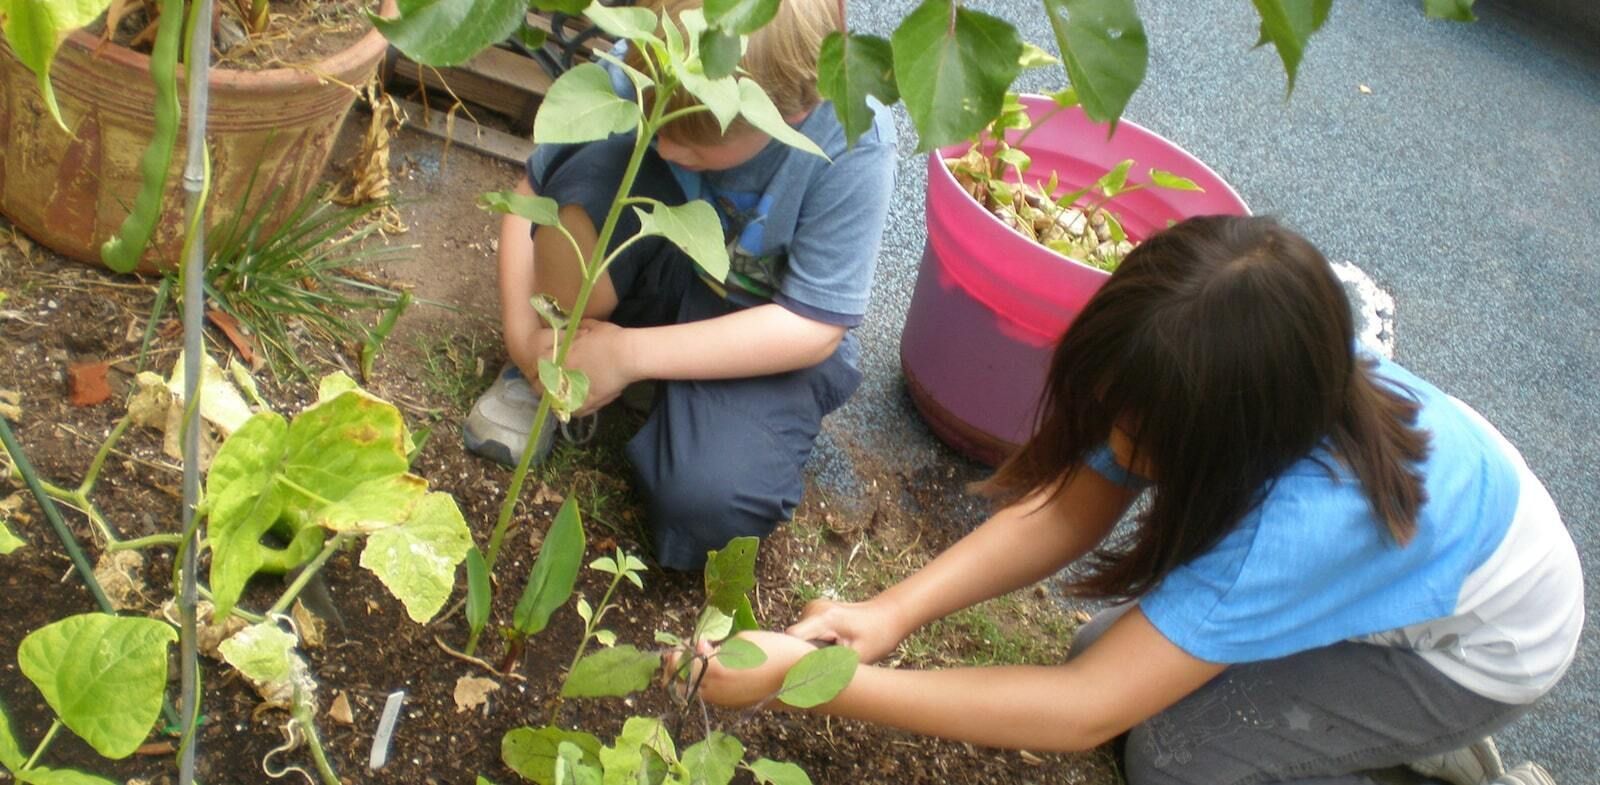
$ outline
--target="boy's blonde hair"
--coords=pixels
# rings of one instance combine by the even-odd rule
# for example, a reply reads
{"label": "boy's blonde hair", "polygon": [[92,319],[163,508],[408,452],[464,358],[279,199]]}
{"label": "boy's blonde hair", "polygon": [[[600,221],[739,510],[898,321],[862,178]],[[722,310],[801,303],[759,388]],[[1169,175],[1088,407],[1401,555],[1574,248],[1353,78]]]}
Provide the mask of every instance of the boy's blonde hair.
{"label": "boy's blonde hair", "polygon": [[[788,118],[807,113],[822,101],[816,87],[818,56],[822,42],[831,33],[843,28],[842,3],[838,0],[782,0],[774,20],[751,35],[740,66],[767,93],[782,116]],[[723,134],[717,120],[709,112],[698,112],[675,121],[661,131],[675,141],[693,144],[715,144],[722,141]],[[702,8],[703,0],[648,0],[640,4],[674,19],[685,10]],[[698,105],[698,100],[681,88],[669,102],[668,111]],[[753,129],[741,118],[729,126],[728,135],[746,132]],[[641,53],[630,49],[628,62],[642,71]]]}

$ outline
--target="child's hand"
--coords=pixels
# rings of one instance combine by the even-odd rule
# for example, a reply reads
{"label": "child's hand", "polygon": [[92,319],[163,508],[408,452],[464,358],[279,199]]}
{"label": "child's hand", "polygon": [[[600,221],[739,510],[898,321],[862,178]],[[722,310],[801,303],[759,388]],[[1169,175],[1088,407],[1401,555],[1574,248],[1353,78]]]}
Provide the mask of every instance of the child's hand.
{"label": "child's hand", "polygon": [[888,603],[878,599],[855,603],[845,603],[819,599],[807,604],[800,621],[786,629],[787,634],[801,640],[821,640],[849,646],[858,652],[862,663],[868,664],[878,661],[893,651],[910,631]]}
{"label": "child's hand", "polygon": [[582,371],[588,378],[590,387],[586,401],[577,414],[585,415],[598,410],[616,399],[627,385],[638,380],[632,375],[626,328],[609,322],[587,319],[582,322],[579,333],[569,351],[566,364],[570,369]]}
{"label": "child's hand", "polygon": [[[713,655],[699,686],[699,694],[710,703],[732,708],[742,708],[758,704],[774,696],[781,688],[785,675],[798,660],[816,649],[813,644],[783,633],[763,631],[743,632],[737,637],[758,645],[767,654],[767,660],[761,665],[751,669],[735,670],[721,665]],[[689,681],[692,685],[702,666],[697,662],[691,670]],[[710,653],[707,646],[702,648],[703,653]],[[668,668],[677,667],[674,660]]]}

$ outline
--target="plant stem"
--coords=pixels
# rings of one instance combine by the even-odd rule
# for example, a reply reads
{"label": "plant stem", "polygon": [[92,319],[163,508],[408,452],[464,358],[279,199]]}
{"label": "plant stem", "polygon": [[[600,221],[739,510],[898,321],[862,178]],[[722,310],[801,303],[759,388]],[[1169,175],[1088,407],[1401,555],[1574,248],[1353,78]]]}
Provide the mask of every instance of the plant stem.
{"label": "plant stem", "polygon": [[333,502],[306,488],[291,480],[285,475],[277,475],[276,480],[292,490],[323,506],[332,504]]}
{"label": "plant stem", "polygon": [[84,478],[77,489],[77,494],[86,500],[88,495],[92,490],[106,459],[111,452],[114,446],[124,434],[131,423],[131,414],[125,414],[116,424],[111,432],[94,457]]}
{"label": "plant stem", "polygon": [[548,725],[554,726],[557,722],[559,711],[563,703],[562,692],[564,690],[566,681],[581,660],[586,651],[596,629],[609,607],[610,600],[623,578],[624,570],[619,569],[605,592],[594,616],[586,625],[583,637],[569,666],[562,678],[562,689],[557,691],[551,706]]}
{"label": "plant stem", "polygon": [[312,579],[329,558],[349,540],[352,535],[340,533],[327,543],[322,550],[301,572],[280,598],[264,615],[270,617],[285,613],[290,607],[298,595]]}
{"label": "plant stem", "polygon": [[1057,104],[1038,118],[1030,121],[1029,127],[1021,132],[1014,142],[1009,143],[1012,148],[1020,148],[1034,131],[1068,107]]}
{"label": "plant stem", "polygon": [[315,727],[313,714],[308,703],[304,698],[300,689],[295,688],[293,718],[305,735],[316,767],[324,785],[342,785],[342,782],[332,767],[326,756]]}
{"label": "plant stem", "polygon": [[64,726],[60,718],[56,718],[39,744],[23,766],[23,770],[31,769],[49,746],[57,732]]}
{"label": "plant stem", "polygon": [[181,546],[184,541],[184,534],[158,534],[129,540],[115,541],[108,543],[105,550],[109,552],[132,550],[140,550],[151,547],[164,546]]}

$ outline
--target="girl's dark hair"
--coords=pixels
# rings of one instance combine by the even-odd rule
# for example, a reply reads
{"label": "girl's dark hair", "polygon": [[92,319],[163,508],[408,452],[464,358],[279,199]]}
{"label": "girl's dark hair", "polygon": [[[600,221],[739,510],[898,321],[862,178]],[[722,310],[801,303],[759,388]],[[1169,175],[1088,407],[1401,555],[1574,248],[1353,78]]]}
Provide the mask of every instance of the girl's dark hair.
{"label": "girl's dark hair", "polygon": [[1045,489],[1059,492],[1090,452],[1105,444],[1114,426],[1124,431],[1135,446],[1134,464],[1149,467],[1155,494],[1130,536],[1089,556],[1087,573],[1072,585],[1081,594],[1122,597],[1142,595],[1171,571],[1209,549],[1265,498],[1275,478],[1321,445],[1360,482],[1378,519],[1401,546],[1409,540],[1426,495],[1416,465],[1427,455],[1429,435],[1415,425],[1419,404],[1373,377],[1373,361],[1357,362],[1350,306],[1327,261],[1308,241],[1269,218],[1210,216],[1189,219],[1153,236],[1130,254],[1069,328],[1056,350],[1040,406],[1040,430],[984,485],[985,492],[1009,503]]}

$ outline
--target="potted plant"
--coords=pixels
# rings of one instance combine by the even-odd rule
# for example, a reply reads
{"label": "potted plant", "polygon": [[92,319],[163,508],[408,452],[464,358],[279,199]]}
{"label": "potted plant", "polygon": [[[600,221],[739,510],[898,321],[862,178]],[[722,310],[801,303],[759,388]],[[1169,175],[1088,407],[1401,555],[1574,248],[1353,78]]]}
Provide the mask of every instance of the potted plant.
{"label": "potted plant", "polygon": [[[171,152],[182,113],[175,70],[180,25],[155,23],[155,50],[147,54],[80,29],[103,18],[112,0],[75,2],[42,14],[29,3],[0,0],[0,16],[5,18],[5,44],[0,46],[0,123],[9,130],[0,146],[0,212],[30,236],[61,254],[90,263],[104,262],[116,269],[174,267],[183,241],[182,198],[177,184],[184,158]],[[300,203],[319,180],[357,89],[369,80],[387,49],[383,37],[368,26],[358,5],[350,15],[367,28],[354,43],[306,62],[258,69],[218,68],[210,78],[211,221],[266,208],[268,225]],[[267,0],[211,2],[230,13],[227,28],[247,36],[273,22],[280,27],[298,23],[286,17],[274,21]],[[167,19],[182,20],[189,4],[182,0],[148,1]],[[117,251],[102,250],[107,242],[126,233],[127,239]]]}

